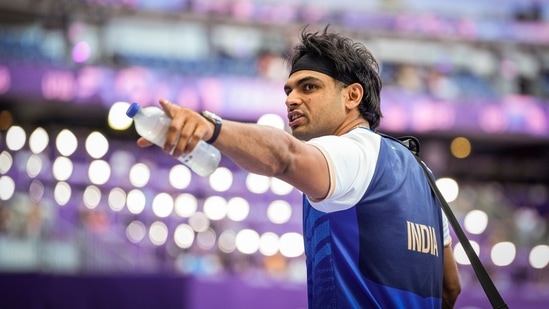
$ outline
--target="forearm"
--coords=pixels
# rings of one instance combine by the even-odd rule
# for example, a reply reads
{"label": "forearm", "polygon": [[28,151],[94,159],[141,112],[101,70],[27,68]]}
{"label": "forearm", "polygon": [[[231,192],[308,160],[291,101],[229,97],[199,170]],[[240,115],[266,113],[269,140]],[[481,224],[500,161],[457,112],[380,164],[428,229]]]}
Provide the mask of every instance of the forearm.
{"label": "forearm", "polygon": [[285,131],[268,126],[224,120],[222,129],[218,138],[214,145],[226,156],[242,168],[253,173],[269,176],[278,176],[284,174],[288,169],[291,163],[291,158],[295,149],[295,144],[300,142]]}
{"label": "forearm", "polygon": [[453,252],[451,245],[447,245],[444,249],[444,267],[443,282],[442,309],[449,309],[454,308],[457,298],[461,291],[461,286],[460,282],[459,275]]}

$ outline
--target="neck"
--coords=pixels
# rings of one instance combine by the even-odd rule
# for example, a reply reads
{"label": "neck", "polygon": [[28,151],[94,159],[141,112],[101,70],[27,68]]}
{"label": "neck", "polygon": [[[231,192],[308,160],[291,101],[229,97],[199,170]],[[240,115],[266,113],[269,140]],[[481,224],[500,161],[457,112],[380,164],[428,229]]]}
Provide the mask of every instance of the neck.
{"label": "neck", "polygon": [[360,118],[345,124],[345,125],[342,126],[340,130],[337,131],[340,132],[336,135],[341,135],[346,133],[356,128],[362,127],[363,128],[370,128],[369,122],[362,118]]}

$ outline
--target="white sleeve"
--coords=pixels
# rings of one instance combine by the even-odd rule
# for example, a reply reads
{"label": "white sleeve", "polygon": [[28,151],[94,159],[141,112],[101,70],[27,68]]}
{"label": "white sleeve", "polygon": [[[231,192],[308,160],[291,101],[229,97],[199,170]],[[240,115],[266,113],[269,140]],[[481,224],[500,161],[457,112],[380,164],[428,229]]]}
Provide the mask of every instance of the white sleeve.
{"label": "white sleeve", "polygon": [[353,207],[359,200],[367,189],[373,177],[379,153],[381,138],[378,134],[372,133],[365,134],[351,131],[351,132],[342,136],[325,136],[308,141],[308,143],[316,147],[322,152],[326,159],[328,165],[330,177],[330,188],[327,196],[323,200],[317,201],[309,200],[314,208],[323,212],[333,212],[347,209]]}
{"label": "white sleeve", "polygon": [[442,212],[442,216],[443,232],[444,242],[443,240],[444,246],[447,246],[452,244],[452,239],[450,235],[449,229],[448,220],[443,210]]}

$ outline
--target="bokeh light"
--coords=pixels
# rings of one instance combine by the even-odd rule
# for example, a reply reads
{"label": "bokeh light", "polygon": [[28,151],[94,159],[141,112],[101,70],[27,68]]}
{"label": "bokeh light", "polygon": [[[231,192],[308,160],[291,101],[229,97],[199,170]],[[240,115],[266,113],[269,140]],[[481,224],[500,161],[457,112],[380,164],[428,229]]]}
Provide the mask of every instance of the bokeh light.
{"label": "bokeh light", "polygon": [[[470,261],[461,243],[457,243],[454,248],[454,253],[456,262],[463,265],[470,265]],[[470,240],[471,247],[472,247],[474,252],[478,255],[480,254],[480,248],[479,244],[475,241],[474,240]]]}
{"label": "bokeh light", "polygon": [[177,196],[174,203],[175,211],[179,216],[184,218],[188,218],[192,216],[196,213],[198,206],[198,202],[195,196],[191,194],[187,193],[182,193]]}
{"label": "bokeh light", "polygon": [[164,192],[157,194],[154,198],[152,202],[152,208],[153,212],[157,217],[161,218],[165,218],[169,216],[173,211],[174,207],[174,201],[171,195],[168,194]]}
{"label": "bokeh light", "polygon": [[9,150],[16,151],[22,149],[25,144],[26,140],[26,133],[22,127],[18,126],[11,126],[8,130],[6,134],[6,144]]}
{"label": "bokeh light", "polygon": [[116,130],[121,130],[119,131],[127,130],[133,124],[133,119],[127,116],[126,112],[131,104],[127,102],[116,102],[110,107],[107,122],[111,129]]}
{"label": "bokeh light", "polygon": [[11,199],[15,192],[15,183],[13,179],[11,177],[7,176],[0,176],[0,200],[7,200]]}
{"label": "bokeh light", "polygon": [[479,210],[470,210],[466,215],[464,219],[464,226],[465,230],[472,234],[480,234],[484,232],[488,224],[488,216],[485,211]]}
{"label": "bokeh light", "polygon": [[243,229],[237,233],[235,240],[236,248],[238,251],[244,254],[252,254],[258,251],[260,242],[260,237],[258,233],[254,230],[250,229]]}
{"label": "bokeh light", "polygon": [[72,155],[76,150],[78,146],[78,142],[77,138],[72,131],[66,129],[62,129],[64,130],[60,131],[56,138],[56,148],[60,154],[67,157]]}
{"label": "bokeh light", "polygon": [[102,185],[106,183],[109,179],[111,174],[111,170],[110,166],[107,161],[101,160],[95,160],[90,163],[88,171],[88,177],[91,183],[98,185]]}
{"label": "bokeh light", "polygon": [[246,186],[250,192],[258,194],[260,194],[264,193],[268,191],[270,186],[270,178],[266,176],[250,173],[247,175],[246,182]]}
{"label": "bokeh light", "polygon": [[138,188],[141,188],[148,184],[151,174],[150,168],[145,164],[143,163],[136,163],[136,164],[132,166],[129,173],[129,177],[130,183],[134,186]]}
{"label": "bokeh light", "polygon": [[457,197],[459,193],[459,188],[458,184],[454,179],[450,178],[441,178],[436,180],[436,184],[438,188],[447,202],[450,203],[454,201]]}
{"label": "bokeh light", "polygon": [[177,246],[184,249],[191,247],[194,241],[195,235],[194,231],[190,225],[186,224],[179,224],[175,230],[174,235],[174,240]]}
{"label": "bokeh light", "polygon": [[248,216],[250,210],[250,206],[247,200],[241,197],[232,197],[227,203],[227,216],[230,220],[238,222],[245,220]]}
{"label": "bokeh light", "polygon": [[209,181],[210,187],[214,190],[218,192],[224,192],[228,190],[232,186],[233,180],[233,175],[231,171],[225,167],[218,167],[209,177]]}
{"label": "bokeh light", "polygon": [[516,247],[513,243],[509,242],[499,242],[494,245],[491,250],[490,256],[493,263],[497,266],[507,266],[511,264],[515,260],[516,254]]}
{"label": "bokeh light", "polygon": [[49,142],[49,138],[48,134],[44,128],[40,127],[37,127],[30,136],[29,139],[29,147],[31,151],[35,154],[38,154],[42,152],[48,146]]}
{"label": "bokeh light", "polygon": [[290,219],[292,214],[292,210],[291,205],[287,202],[283,200],[276,200],[269,204],[267,211],[267,216],[270,221],[276,224],[282,224],[286,223]]}
{"label": "bokeh light", "polygon": [[85,146],[86,150],[91,157],[95,159],[99,159],[103,157],[107,152],[109,148],[109,143],[106,137],[102,133],[95,131],[88,135],[85,142]]}

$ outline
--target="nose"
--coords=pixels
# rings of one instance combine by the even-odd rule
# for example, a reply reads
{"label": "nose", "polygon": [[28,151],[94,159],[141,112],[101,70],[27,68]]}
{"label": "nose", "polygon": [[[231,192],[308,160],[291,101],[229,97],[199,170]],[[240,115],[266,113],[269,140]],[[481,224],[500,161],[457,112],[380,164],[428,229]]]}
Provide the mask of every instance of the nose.
{"label": "nose", "polygon": [[295,91],[290,91],[287,95],[285,102],[285,103],[287,107],[288,111],[290,111],[294,109],[299,105],[301,101]]}

